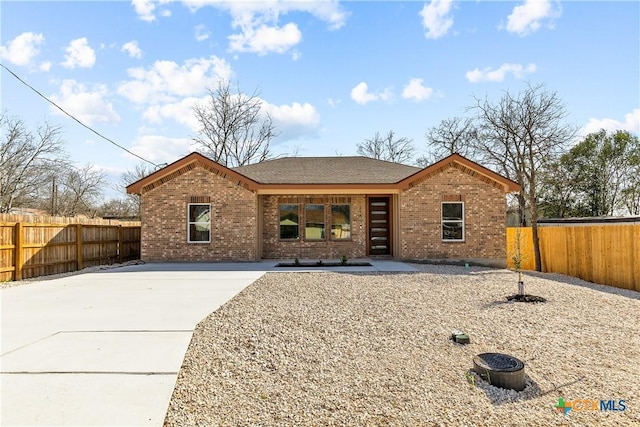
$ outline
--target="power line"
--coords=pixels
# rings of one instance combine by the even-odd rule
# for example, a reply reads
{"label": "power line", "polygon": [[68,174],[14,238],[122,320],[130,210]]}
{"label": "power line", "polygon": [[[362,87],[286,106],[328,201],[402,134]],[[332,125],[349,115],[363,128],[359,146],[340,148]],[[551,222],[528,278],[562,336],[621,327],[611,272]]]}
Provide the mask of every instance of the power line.
{"label": "power line", "polygon": [[3,64],[0,62],[0,66],[6,70],[23,84],[29,88],[41,97],[54,106],[67,116],[72,119],[85,128],[98,136],[135,157],[136,157],[152,165],[157,169],[159,168],[159,165],[140,156],[136,154],[124,147],[110,139],[106,137],[97,131],[85,124],[75,117],[66,111],[61,107],[32,86],[26,82],[15,73]]}

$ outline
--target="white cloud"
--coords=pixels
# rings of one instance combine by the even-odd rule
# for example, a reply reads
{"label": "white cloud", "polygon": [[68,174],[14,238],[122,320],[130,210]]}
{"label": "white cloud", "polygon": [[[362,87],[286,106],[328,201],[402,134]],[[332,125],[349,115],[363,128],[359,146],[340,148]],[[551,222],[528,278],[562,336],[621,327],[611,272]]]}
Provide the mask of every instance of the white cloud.
{"label": "white cloud", "polygon": [[307,102],[303,104],[295,102],[290,105],[283,105],[277,106],[263,101],[263,110],[272,117],[275,130],[278,134],[277,142],[284,141],[315,133],[320,123],[320,116],[315,107]]}
{"label": "white cloud", "polygon": [[419,13],[422,18],[423,25],[426,31],[425,36],[431,39],[436,39],[446,35],[453,24],[453,20],[449,15],[452,3],[452,0],[432,0],[429,4],[425,4],[424,8]]}
{"label": "white cloud", "polygon": [[[292,139],[315,132],[320,122],[320,117],[315,107],[308,103],[303,104],[295,102],[290,105],[278,105],[270,104],[264,100],[258,99],[261,103],[262,109],[262,114],[269,114],[273,121],[275,129],[278,134],[278,141]],[[162,105],[152,105],[145,110],[143,117],[151,123],[158,124],[170,119],[185,126],[195,133],[199,131],[200,124],[193,114],[193,106],[197,103],[203,104],[208,102],[209,96],[198,97],[188,97],[174,103],[169,103]]]}
{"label": "white cloud", "polygon": [[[330,29],[339,29],[345,24],[349,14],[343,9],[338,1],[291,1],[281,0],[259,1],[215,0],[184,0],[181,2],[194,11],[205,6],[209,6],[228,11],[236,23],[244,22],[277,23],[279,16],[292,12],[301,12],[308,13],[323,21],[328,23]],[[171,0],[160,0],[165,2]]]}
{"label": "white cloud", "polygon": [[351,98],[357,103],[363,105],[369,102],[375,101],[377,98],[377,96],[368,92],[368,85],[364,82],[362,82],[357,85],[351,90]]}
{"label": "white cloud", "polygon": [[523,36],[527,35],[536,31],[541,27],[542,23],[541,21],[548,18],[551,19],[559,17],[561,13],[560,6],[556,2],[557,8],[553,7],[551,0],[527,0],[522,4],[515,7],[512,12],[507,18],[507,23],[506,27],[507,31]]}
{"label": "white cloud", "polygon": [[303,11],[311,14],[317,18],[322,20],[328,23],[330,29],[335,30],[344,26],[349,15],[340,5],[338,1],[311,1],[307,2],[282,2],[281,4],[286,7],[291,11]]}
{"label": "white cloud", "polygon": [[[115,111],[112,104],[104,99],[109,94],[105,85],[96,85],[90,88],[72,79],[63,81],[58,94],[52,95],[51,99],[67,112],[77,118],[82,122],[88,125],[98,122],[111,123],[119,123],[120,117]],[[50,111],[57,115],[63,115],[58,109],[52,106]]]}
{"label": "white cloud", "polygon": [[86,38],[80,38],[71,41],[68,47],[65,48],[66,53],[65,60],[62,65],[67,68],[73,68],[77,67],[86,68],[90,68],[94,65],[96,60],[95,51],[89,46]]}
{"label": "white cloud", "polygon": [[142,51],[138,45],[138,41],[133,40],[126,43],[122,45],[121,51],[126,52],[128,53],[130,57],[135,58],[141,58],[142,56]]}
{"label": "white cloud", "polygon": [[343,100],[339,99],[336,100],[332,98],[328,98],[327,101],[327,102],[332,108],[336,108],[342,101]]}
{"label": "white cloud", "polygon": [[[186,0],[182,2],[192,10],[196,10],[204,6],[209,6],[228,11],[232,18],[232,27],[240,32],[229,36],[229,48],[231,52],[251,52],[263,55],[270,53],[285,53],[301,41],[302,35],[297,25],[292,22],[282,25],[278,22],[282,16],[292,12],[301,12],[310,14],[323,21],[328,23],[330,29],[338,29],[344,25],[348,15],[337,1],[260,1],[250,2],[246,1],[206,0]],[[300,54],[293,52],[294,59],[298,58]]]}
{"label": "white cloud", "polygon": [[[182,0],[183,4],[193,12],[203,7],[208,6],[228,11],[235,22],[252,22],[277,24],[279,16],[292,12],[301,12],[308,13],[323,21],[328,23],[330,30],[340,29],[344,24],[350,14],[341,7],[339,1],[295,1],[279,0],[257,1],[219,0]],[[177,0],[132,0],[131,2],[139,19],[149,22],[155,21],[158,15],[165,17],[171,16],[171,11],[164,6]]]}
{"label": "white cloud", "polygon": [[207,40],[210,36],[210,32],[206,31],[206,29],[205,25],[201,24],[200,24],[195,27],[195,37],[196,41],[200,41],[199,42]]}
{"label": "white cloud", "polygon": [[19,66],[24,66],[29,65],[32,59],[40,53],[38,48],[44,41],[44,37],[41,33],[24,32],[7,43],[9,44],[0,47],[0,56],[1,58]]}
{"label": "white cloud", "polygon": [[200,126],[198,121],[193,113],[192,107],[197,103],[202,103],[207,101],[208,97],[197,98],[195,97],[187,97],[178,102],[159,105],[153,105],[147,108],[143,114],[143,117],[150,122],[160,124],[166,119],[171,119],[179,123],[184,125],[194,132],[198,131]]}
{"label": "white cloud", "polygon": [[[192,11],[208,6],[227,11],[232,16],[232,27],[241,31],[229,37],[229,49],[233,52],[251,52],[263,55],[270,53],[284,53],[300,42],[302,37],[297,25],[291,22],[283,26],[279,24],[279,20],[282,15],[293,12],[301,12],[310,14],[327,23],[332,30],[341,28],[345,23],[349,14],[342,8],[338,1],[290,1],[280,0],[258,1],[216,0],[185,0],[181,2]],[[132,4],[140,20],[151,22],[157,20],[157,15],[164,16],[170,16],[170,11],[166,8],[160,10],[160,6],[170,3],[174,0],[132,0]],[[196,40],[201,41],[208,39],[209,35],[196,27]],[[299,53],[293,53],[294,60],[299,58]]]}
{"label": "white cloud", "polygon": [[262,56],[272,52],[277,53],[285,53],[292,47],[298,44],[303,36],[295,23],[288,23],[284,27],[270,26],[262,25],[256,28],[250,27],[245,28],[241,34],[235,34],[228,37],[230,44],[230,50],[237,52],[252,52]]}
{"label": "white cloud", "polygon": [[515,78],[520,79],[524,78],[526,74],[534,73],[537,69],[536,65],[532,63],[525,66],[518,64],[506,63],[501,65],[498,69],[493,70],[489,67],[483,69],[475,68],[474,70],[468,71],[465,75],[468,81],[472,83],[476,83],[485,81],[490,82],[502,82],[510,72]]}
{"label": "white cloud", "polygon": [[[172,2],[172,0],[132,0],[131,3],[140,20],[151,22],[156,21],[156,10],[158,6],[162,6],[168,3]],[[166,9],[160,9],[159,14],[164,17],[170,16],[171,12]]]}
{"label": "white cloud", "polygon": [[188,138],[173,138],[160,135],[155,135],[148,134],[138,136],[131,147],[131,151],[144,158],[158,164],[165,163],[170,163],[194,150],[195,146],[192,140]]}
{"label": "white cloud", "polygon": [[150,22],[156,19],[154,14],[155,6],[153,0],[132,0],[132,4],[136,13],[138,14],[139,19]]}
{"label": "white cloud", "polygon": [[42,62],[39,66],[39,70],[47,72],[51,70],[52,64],[50,61],[44,61],[46,62]]}
{"label": "white cloud", "polygon": [[197,58],[186,60],[182,66],[172,61],[157,61],[147,69],[140,67],[128,69],[127,72],[133,80],[121,83],[116,92],[132,101],[138,103],[176,102],[178,98],[201,95],[208,87],[212,86],[219,80],[229,80],[233,74],[230,66],[225,60],[212,55],[210,58]]}
{"label": "white cloud", "polygon": [[374,93],[369,92],[368,86],[366,82],[362,82],[357,85],[351,90],[351,99],[357,103],[363,105],[373,101],[379,100],[388,101],[393,97],[393,93],[389,87],[380,92]]}
{"label": "white cloud", "polygon": [[636,108],[631,113],[627,113],[624,118],[624,121],[609,118],[601,119],[590,118],[587,124],[580,129],[579,133],[581,136],[585,136],[591,133],[597,132],[601,129],[605,129],[606,131],[613,132],[620,130],[628,131],[636,135],[640,135],[640,108]]}
{"label": "white cloud", "polygon": [[403,89],[402,97],[408,99],[413,99],[417,101],[421,101],[429,99],[433,94],[434,90],[430,87],[423,86],[423,79],[417,78],[413,78]]}

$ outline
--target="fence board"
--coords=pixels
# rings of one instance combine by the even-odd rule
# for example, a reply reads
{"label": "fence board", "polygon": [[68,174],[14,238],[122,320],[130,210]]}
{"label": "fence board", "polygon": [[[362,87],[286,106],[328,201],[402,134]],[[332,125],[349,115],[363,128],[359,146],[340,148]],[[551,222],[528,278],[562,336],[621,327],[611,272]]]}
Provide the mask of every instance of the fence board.
{"label": "fence board", "polygon": [[15,267],[14,263],[15,259],[15,223],[0,224],[0,281],[11,280],[14,274]]}
{"label": "fence board", "polygon": [[518,230],[520,233],[520,243],[522,255],[522,270],[535,270],[535,258],[533,254],[533,246],[532,229],[529,227],[511,227],[507,229],[507,265],[509,268],[513,268],[513,262],[512,258],[516,252],[516,245]]}
{"label": "fence board", "polygon": [[81,217],[55,217],[44,215],[9,214],[1,213],[0,216],[0,222],[19,222],[26,223],[65,224],[107,225],[138,226],[140,225],[140,221],[125,221],[109,219]]}
{"label": "fence board", "polygon": [[[112,220],[95,220],[83,219],[79,222],[72,222],[67,218],[65,222],[55,223],[42,218],[37,218],[37,222],[22,222],[8,221],[0,222],[0,281],[18,280],[40,276],[75,271],[82,268],[140,259],[140,224],[135,222],[127,222],[120,224]],[[0,220],[7,219],[11,220],[24,219],[19,216],[2,214]]]}
{"label": "fence board", "polygon": [[[543,272],[555,272],[580,278],[591,282],[640,291],[640,224],[612,224],[605,225],[563,226],[539,227],[539,234]],[[522,231],[521,235],[527,239],[527,244],[522,246],[525,260],[533,259],[533,245],[529,227],[529,234]],[[516,228],[507,228],[508,267],[513,268],[510,258],[515,239]],[[534,264],[523,264],[525,270],[534,270]]]}

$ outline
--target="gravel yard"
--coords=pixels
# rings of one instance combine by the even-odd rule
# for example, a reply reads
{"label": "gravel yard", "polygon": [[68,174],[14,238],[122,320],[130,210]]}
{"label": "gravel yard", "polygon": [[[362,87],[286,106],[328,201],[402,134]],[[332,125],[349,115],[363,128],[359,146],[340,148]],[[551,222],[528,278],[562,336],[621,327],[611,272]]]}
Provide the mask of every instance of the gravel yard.
{"label": "gravel yard", "polygon": [[[640,293],[595,285],[564,276],[547,274],[525,276],[526,292],[547,298],[547,302],[538,304],[506,302],[505,297],[517,292],[517,274],[504,270],[425,265],[416,265],[423,272],[402,274],[332,273],[268,273],[198,325],[181,369],[164,424],[168,426],[317,426],[321,425],[412,426],[601,425],[640,426]],[[492,387],[470,371],[473,355],[486,352],[507,353],[525,362],[528,386],[521,393]],[[554,408],[561,396],[565,401],[625,399],[627,408],[625,412],[571,410],[566,416]],[[470,334],[471,344],[464,346],[452,343],[449,338],[455,328]]]}

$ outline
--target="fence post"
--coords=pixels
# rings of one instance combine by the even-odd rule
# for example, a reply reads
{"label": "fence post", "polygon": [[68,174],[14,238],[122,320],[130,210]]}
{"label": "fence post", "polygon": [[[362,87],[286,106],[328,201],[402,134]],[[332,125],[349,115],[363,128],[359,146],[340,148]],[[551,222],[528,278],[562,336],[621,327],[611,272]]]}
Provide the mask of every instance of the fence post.
{"label": "fence post", "polygon": [[121,224],[119,224],[118,227],[118,249],[117,247],[118,255],[118,261],[121,265],[123,262],[123,229]]}
{"label": "fence post", "polygon": [[77,270],[79,271],[83,269],[83,247],[82,228],[82,224],[76,224],[76,240],[77,256],[76,254],[77,262]]}
{"label": "fence post", "polygon": [[15,225],[14,233],[14,280],[17,281],[22,280],[23,262],[23,226],[21,222],[17,222]]}

